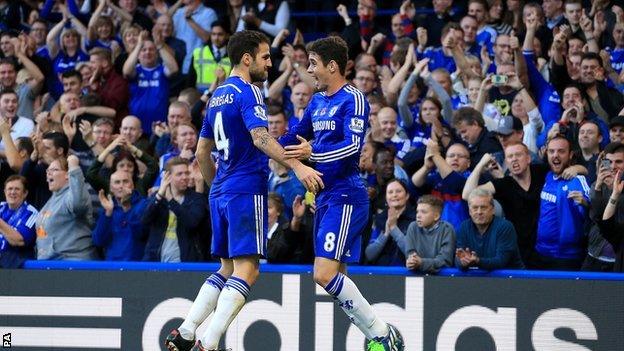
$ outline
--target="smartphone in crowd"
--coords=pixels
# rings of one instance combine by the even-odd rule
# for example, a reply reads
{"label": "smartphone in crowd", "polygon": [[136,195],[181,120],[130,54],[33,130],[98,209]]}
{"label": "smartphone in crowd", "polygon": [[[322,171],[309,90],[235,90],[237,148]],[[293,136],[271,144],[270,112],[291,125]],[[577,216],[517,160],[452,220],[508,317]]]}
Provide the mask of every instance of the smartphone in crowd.
{"label": "smartphone in crowd", "polygon": [[499,75],[497,74],[492,76],[491,80],[494,86],[501,86],[507,83],[508,81],[508,76],[506,75]]}

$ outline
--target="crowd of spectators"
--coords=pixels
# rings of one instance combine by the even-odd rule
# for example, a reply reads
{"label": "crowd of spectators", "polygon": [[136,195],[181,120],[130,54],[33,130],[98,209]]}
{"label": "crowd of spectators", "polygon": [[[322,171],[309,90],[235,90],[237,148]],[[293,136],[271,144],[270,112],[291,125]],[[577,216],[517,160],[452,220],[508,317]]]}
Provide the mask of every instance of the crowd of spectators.
{"label": "crowd of spectators", "polygon": [[[349,45],[348,79],[368,97],[371,108],[368,130],[360,159],[361,178],[368,188],[370,211],[368,230],[362,236],[361,264],[396,266],[431,274],[445,267],[493,269],[523,269],[624,271],[624,52],[624,7],[616,0],[436,0],[312,2],[305,5],[283,0],[143,0],[0,0],[0,183],[5,184],[0,205],[0,267],[19,267],[28,259],[194,262],[211,260],[208,191],[194,156],[200,127],[212,92],[226,79],[231,69],[226,47],[231,33],[245,29],[260,30],[270,37],[273,64],[268,81],[258,83],[266,99],[269,133],[277,139],[301,120],[314,91],[315,80],[307,71],[306,39],[329,35],[340,35]],[[315,197],[306,191],[291,171],[270,161],[267,262],[312,264]],[[293,10],[324,10],[320,27],[310,28],[292,16]]]}

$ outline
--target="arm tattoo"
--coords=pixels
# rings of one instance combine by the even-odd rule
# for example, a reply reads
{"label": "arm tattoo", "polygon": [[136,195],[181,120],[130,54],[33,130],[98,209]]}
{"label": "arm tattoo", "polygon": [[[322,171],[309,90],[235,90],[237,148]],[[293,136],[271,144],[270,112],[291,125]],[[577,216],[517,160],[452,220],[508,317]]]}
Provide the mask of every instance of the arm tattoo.
{"label": "arm tattoo", "polygon": [[252,139],[257,142],[260,149],[263,149],[270,144],[268,143],[274,138],[269,134],[267,129],[263,127],[259,127],[251,130]]}

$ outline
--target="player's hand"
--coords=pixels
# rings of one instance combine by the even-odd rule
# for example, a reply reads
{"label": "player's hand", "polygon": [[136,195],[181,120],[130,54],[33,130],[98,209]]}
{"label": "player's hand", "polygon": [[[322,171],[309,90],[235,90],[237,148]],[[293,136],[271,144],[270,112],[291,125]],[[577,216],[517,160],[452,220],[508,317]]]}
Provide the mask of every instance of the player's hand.
{"label": "player's hand", "polygon": [[308,159],[311,155],[312,148],[310,143],[304,138],[298,135],[296,137],[301,143],[297,145],[289,145],[285,147],[285,159],[293,159],[304,160]]}
{"label": "player's hand", "polygon": [[297,167],[293,168],[293,170],[298,179],[299,179],[307,190],[315,194],[325,187],[321,178],[322,174],[310,167],[306,166],[300,163]]}

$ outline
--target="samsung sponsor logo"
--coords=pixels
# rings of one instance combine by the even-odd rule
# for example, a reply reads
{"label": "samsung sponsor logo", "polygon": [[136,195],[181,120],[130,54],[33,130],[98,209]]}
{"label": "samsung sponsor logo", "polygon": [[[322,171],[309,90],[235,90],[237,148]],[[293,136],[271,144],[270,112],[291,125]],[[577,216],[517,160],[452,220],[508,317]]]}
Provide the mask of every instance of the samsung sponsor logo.
{"label": "samsung sponsor logo", "polygon": [[542,191],[541,194],[541,199],[548,202],[555,203],[557,202],[557,198],[556,195],[551,194],[544,191]]}
{"label": "samsung sponsor logo", "polygon": [[332,121],[328,120],[324,121],[319,121],[313,122],[313,129],[316,133],[316,131],[329,130],[335,130],[335,121],[331,120]]}

